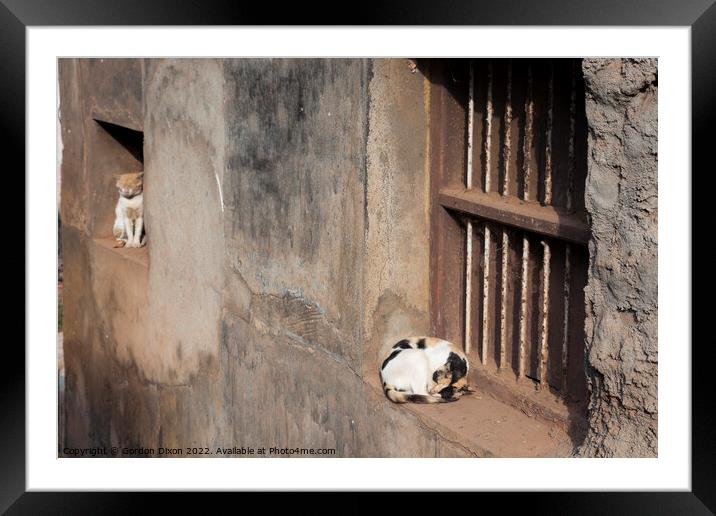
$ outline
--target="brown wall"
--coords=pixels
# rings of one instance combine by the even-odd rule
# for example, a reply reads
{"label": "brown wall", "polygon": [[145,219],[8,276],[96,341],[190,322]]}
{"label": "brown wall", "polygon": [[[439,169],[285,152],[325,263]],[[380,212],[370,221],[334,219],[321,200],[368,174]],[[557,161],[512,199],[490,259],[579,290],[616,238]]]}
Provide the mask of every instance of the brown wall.
{"label": "brown wall", "polygon": [[[61,112],[63,140],[62,183],[63,242],[65,250],[65,357],[67,372],[67,446],[225,446],[229,443],[337,448],[337,456],[451,456],[471,453],[420,423],[417,415],[392,406],[362,375],[375,376],[375,347],[389,324],[394,333],[414,324],[427,329],[427,254],[415,240],[424,233],[427,216],[424,146],[427,116],[423,103],[424,77],[410,73],[403,61],[333,60],[177,60],[111,61],[61,60],[60,71]],[[104,110],[106,120],[143,129],[147,247],[142,250],[116,250],[100,237],[108,235],[115,202],[110,173],[127,165],[120,148],[112,160],[100,162],[112,140],[87,116],[115,94],[113,75],[122,74],[123,97]],[[381,228],[393,208],[387,200],[392,198],[412,219],[383,234]],[[367,163],[366,148],[380,149],[380,160]],[[387,110],[369,110],[369,94]],[[398,116],[403,108],[413,113],[409,118]],[[406,194],[420,200],[414,204],[404,201]],[[400,191],[388,191],[396,182],[402,184]],[[367,333],[372,345],[362,346]],[[116,108],[126,100],[127,111]],[[387,255],[390,268],[381,265]]]}
{"label": "brown wall", "polygon": [[587,93],[586,107],[589,124],[589,146],[586,206],[591,215],[590,269],[586,295],[587,373],[591,395],[588,434],[580,453],[589,456],[632,456],[649,457],[657,455],[657,367],[658,363],[657,342],[657,239],[658,235],[657,172],[658,127],[657,108],[657,59],[586,59],[583,65]]}
{"label": "brown wall", "polygon": [[[425,414],[389,403],[377,384],[377,350],[403,335],[428,332],[429,80],[399,60],[181,60],[64,60],[60,60],[60,109],[62,133],[61,205],[65,293],[64,337],[66,372],[66,446],[296,446],[337,448],[337,456],[457,456],[490,454],[436,427]],[[625,400],[636,412],[600,399],[619,386],[610,380],[632,374],[657,355],[623,355],[615,362],[598,358],[613,335],[604,329],[625,330],[624,316],[603,296],[637,266],[627,255],[633,238],[641,238],[641,277],[648,281],[650,261],[656,254],[656,214],[640,215],[655,199],[633,195],[616,198],[633,233],[622,232],[623,246],[609,251],[626,268],[611,272],[601,260],[612,244],[599,195],[615,183],[626,187],[642,180],[600,172],[595,145],[620,146],[610,135],[614,125],[593,125],[607,105],[620,117],[619,134],[629,136],[635,126],[650,146],[648,101],[650,89],[628,96],[614,83],[633,76],[603,73],[598,65],[584,65],[589,88],[606,83],[600,97],[591,88],[587,113],[593,128],[587,198],[594,225],[587,325],[593,400],[586,454],[616,455],[647,454],[646,448],[625,445],[632,433],[601,440],[608,417],[637,432],[644,411],[652,408],[649,386]],[[109,239],[115,199],[111,175],[137,163],[92,117],[144,131],[145,206],[148,246],[141,250],[114,250]],[[655,348],[655,285],[640,302],[633,297],[641,291],[632,283],[620,306],[631,303],[640,322],[627,330],[639,332],[638,349]],[[648,164],[632,174],[656,174]],[[618,152],[650,152],[648,146]]]}

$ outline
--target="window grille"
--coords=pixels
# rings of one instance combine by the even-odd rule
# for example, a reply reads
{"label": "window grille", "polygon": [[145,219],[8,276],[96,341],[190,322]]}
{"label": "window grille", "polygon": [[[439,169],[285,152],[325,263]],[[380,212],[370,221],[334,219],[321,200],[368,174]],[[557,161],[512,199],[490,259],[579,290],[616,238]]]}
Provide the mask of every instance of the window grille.
{"label": "window grille", "polygon": [[589,227],[583,201],[586,175],[586,121],[580,59],[482,59],[435,62],[430,66],[431,89],[431,315],[434,334],[462,343],[472,362],[476,382],[519,400],[556,400],[582,404],[586,396],[584,365],[584,288],[587,276]]}

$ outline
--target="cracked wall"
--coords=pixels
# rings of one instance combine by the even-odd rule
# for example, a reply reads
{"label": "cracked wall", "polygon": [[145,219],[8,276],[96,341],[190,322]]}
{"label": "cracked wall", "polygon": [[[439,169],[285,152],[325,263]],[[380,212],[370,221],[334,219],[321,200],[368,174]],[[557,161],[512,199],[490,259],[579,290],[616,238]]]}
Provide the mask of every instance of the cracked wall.
{"label": "cracked wall", "polygon": [[[344,358],[355,370],[360,368],[362,297],[360,277],[363,224],[363,204],[368,60],[315,59],[291,60],[241,59],[224,61],[227,151],[225,189],[227,212],[224,223],[230,269],[240,272],[252,292],[309,300],[308,308],[293,302],[293,308],[302,311],[290,315],[292,329]],[[321,319],[326,321],[334,330],[317,323]]]}
{"label": "cracked wall", "polygon": [[429,113],[429,81],[422,73],[411,73],[405,60],[374,60],[370,84],[369,132],[366,151],[368,182],[366,192],[365,271],[364,273],[365,305],[364,331],[365,359],[364,375],[370,380],[378,381],[379,353],[384,346],[390,346],[405,336],[427,334],[430,328],[429,313],[429,165],[428,125]]}
{"label": "cracked wall", "polygon": [[586,111],[589,127],[588,175],[586,185],[586,206],[591,216],[590,266],[588,284],[585,290],[586,318],[586,365],[590,396],[587,436],[580,450],[580,456],[652,457],[657,455],[657,279],[657,142],[657,59],[585,59],[583,64],[586,92]]}
{"label": "cracked wall", "polygon": [[222,61],[214,59],[146,59],[144,76],[145,180],[146,225],[149,242],[148,309],[145,341],[132,349],[135,360],[147,378],[157,382],[184,384],[199,368],[202,361],[218,359],[221,307],[221,290],[224,284],[224,237],[222,229],[224,212],[219,184],[225,171],[223,84]]}
{"label": "cracked wall", "polygon": [[[414,413],[388,403],[378,385],[377,350],[407,333],[429,331],[428,183],[428,82],[399,59],[84,60],[64,59],[60,61],[62,137],[62,234],[65,268],[65,345],[68,446],[274,446],[336,447],[338,456],[463,456],[476,454],[431,429]],[[593,232],[587,301],[587,371],[591,391],[589,433],[579,453],[589,456],[654,456],[656,452],[656,64],[654,60],[584,60],[590,133],[587,197]],[[110,121],[145,131],[145,152],[148,258],[144,264],[97,242],[113,212],[112,170],[132,163],[126,158],[105,158],[113,144],[91,119],[99,113]]]}
{"label": "cracked wall", "polygon": [[[402,60],[221,60],[155,59],[118,61],[61,60],[63,152],[63,239],[71,249],[66,252],[66,311],[67,446],[172,447],[193,446],[289,446],[337,448],[337,456],[464,456],[474,453],[426,426],[416,414],[396,408],[367,379],[377,377],[373,353],[365,353],[365,334],[374,340],[401,319],[406,326],[427,327],[427,251],[418,244],[428,226],[424,154],[427,112],[423,103],[423,77],[411,73]],[[81,178],[96,176],[101,156],[93,140],[76,137],[92,128],[85,107],[108,105],[106,119],[144,129],[147,260],[137,260],[94,239],[89,220],[100,233],[106,224],[92,213],[104,208],[113,213],[113,201],[92,201],[93,190],[113,191],[103,175],[89,186]],[[383,225],[395,214],[393,204],[413,218],[383,233]],[[114,100],[112,84],[129,84],[126,111]],[[101,165],[102,174],[119,164],[110,161]],[[380,159],[367,164],[367,155],[375,153]],[[121,82],[113,81],[113,74],[125,72]]]}

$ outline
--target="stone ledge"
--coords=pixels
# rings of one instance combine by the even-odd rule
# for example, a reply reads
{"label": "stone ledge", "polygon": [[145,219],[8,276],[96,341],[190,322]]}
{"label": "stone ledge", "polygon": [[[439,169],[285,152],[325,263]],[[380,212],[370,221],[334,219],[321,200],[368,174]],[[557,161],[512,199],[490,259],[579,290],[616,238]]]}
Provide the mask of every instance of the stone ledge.
{"label": "stone ledge", "polygon": [[129,261],[131,261],[146,268],[149,268],[149,258],[148,249],[146,245],[140,248],[115,248],[114,246],[115,240],[111,238],[96,238],[92,241],[97,247],[108,250]]}
{"label": "stone ledge", "polygon": [[494,398],[489,394],[481,390],[463,397],[457,402],[431,405],[409,404],[399,405],[393,404],[385,398],[377,383],[366,381],[367,388],[378,393],[388,403],[392,405],[398,410],[407,410],[416,415],[424,426],[450,442],[461,446],[476,457],[528,458],[539,457],[570,457],[574,448],[569,436],[559,425],[547,423],[528,416],[521,411]]}

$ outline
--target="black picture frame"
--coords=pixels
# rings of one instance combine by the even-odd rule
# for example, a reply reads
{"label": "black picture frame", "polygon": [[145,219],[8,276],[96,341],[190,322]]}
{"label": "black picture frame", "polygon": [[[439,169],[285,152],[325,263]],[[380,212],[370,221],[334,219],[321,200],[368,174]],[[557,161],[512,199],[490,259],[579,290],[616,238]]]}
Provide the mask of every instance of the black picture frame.
{"label": "black picture frame", "polygon": [[[95,25],[343,25],[470,25],[691,26],[692,120],[692,170],[702,169],[706,174],[714,168],[709,150],[716,138],[716,7],[713,0],[560,0],[538,2],[534,0],[471,1],[459,0],[447,4],[439,1],[411,0],[357,3],[342,16],[339,11],[297,2],[279,7],[270,3],[247,5],[227,0],[179,3],[169,0],[0,0],[0,59],[1,67],[0,124],[5,158],[11,160],[13,170],[25,170],[25,30],[30,26]],[[518,505],[533,514],[713,514],[716,509],[716,487],[713,368],[709,355],[711,337],[692,346],[692,492],[590,492],[509,494],[511,513]],[[147,497],[159,496],[165,510],[175,503],[188,510],[184,494],[128,495],[124,493],[26,493],[25,390],[25,353],[22,347],[7,340],[0,383],[0,510],[10,514],[129,513],[146,506]],[[10,257],[11,271],[24,270],[27,257],[24,250]],[[704,308],[694,302],[692,320],[708,320]],[[24,191],[24,175],[13,174],[21,183],[15,192]],[[488,508],[486,497],[496,495],[483,493],[480,504]],[[692,206],[699,206],[698,197],[692,197]],[[693,193],[707,195],[704,187]],[[348,505],[358,510],[360,502]],[[692,268],[699,256],[693,255]]]}

